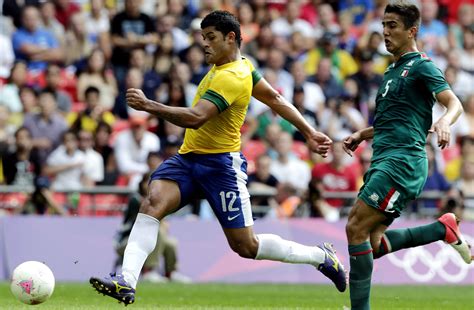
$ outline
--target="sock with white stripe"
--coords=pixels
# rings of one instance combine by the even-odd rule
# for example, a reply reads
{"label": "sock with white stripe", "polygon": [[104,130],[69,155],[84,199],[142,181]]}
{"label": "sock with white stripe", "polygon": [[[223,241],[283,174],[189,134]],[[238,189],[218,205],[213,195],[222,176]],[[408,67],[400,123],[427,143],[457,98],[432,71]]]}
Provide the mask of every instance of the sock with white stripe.
{"label": "sock with white stripe", "polygon": [[316,266],[324,262],[325,256],[325,252],[317,246],[307,246],[291,241],[285,240],[278,236],[273,234],[258,234],[257,237],[259,241],[258,251],[255,260],[269,260],[300,264],[310,264]]}
{"label": "sock with white stripe", "polygon": [[124,258],[122,268],[122,273],[126,281],[135,289],[142,268],[147,257],[154,249],[156,245],[159,227],[159,221],[153,217],[143,213],[139,213],[134,224],[131,232],[128,241],[124,254]]}
{"label": "sock with white stripe", "polygon": [[443,240],[445,236],[446,230],[445,226],[438,221],[427,225],[415,227],[413,228],[397,229],[386,231],[382,238],[381,243],[377,252],[374,252],[374,258],[378,258],[386,254],[407,248],[415,247],[431,243],[439,240]]}

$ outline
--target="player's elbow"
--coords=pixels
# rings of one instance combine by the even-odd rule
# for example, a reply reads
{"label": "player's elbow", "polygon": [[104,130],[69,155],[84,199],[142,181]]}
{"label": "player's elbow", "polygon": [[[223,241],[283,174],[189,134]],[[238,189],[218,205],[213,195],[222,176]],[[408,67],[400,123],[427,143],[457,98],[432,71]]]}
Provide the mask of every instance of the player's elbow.
{"label": "player's elbow", "polygon": [[198,114],[196,113],[190,119],[187,127],[193,129],[197,130],[207,122],[208,118],[206,115],[202,114]]}

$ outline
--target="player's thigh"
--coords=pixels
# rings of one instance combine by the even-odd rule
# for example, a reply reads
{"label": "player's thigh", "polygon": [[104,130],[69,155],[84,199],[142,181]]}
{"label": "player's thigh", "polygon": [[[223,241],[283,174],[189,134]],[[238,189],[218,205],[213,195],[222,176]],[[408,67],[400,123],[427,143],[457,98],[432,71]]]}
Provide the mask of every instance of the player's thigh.
{"label": "player's thigh", "polygon": [[140,212],[147,214],[156,218],[159,220],[163,219],[166,216],[176,211],[180,206],[181,197],[180,190],[178,185],[175,181],[163,179],[164,180],[155,180],[151,181],[148,191],[148,195],[142,203],[140,208]]}
{"label": "player's thigh", "polygon": [[202,156],[201,163],[196,165],[194,178],[197,180],[222,227],[225,228],[245,228],[253,225],[253,220],[249,193],[246,186],[247,182],[246,168],[247,164],[245,158],[238,152]]}
{"label": "player's thigh", "polygon": [[141,211],[160,219],[173,212],[188,203],[194,192],[198,187],[193,181],[191,172],[192,170],[192,163],[182,156],[178,154],[168,159],[164,162],[151,174],[148,194],[141,207]]}
{"label": "player's thigh", "polygon": [[353,208],[351,209],[346,227],[346,231],[349,243],[350,244],[358,244],[363,242],[369,239],[371,232],[382,223],[388,219],[383,213],[376,209],[369,206],[361,199],[357,199],[355,204]]}

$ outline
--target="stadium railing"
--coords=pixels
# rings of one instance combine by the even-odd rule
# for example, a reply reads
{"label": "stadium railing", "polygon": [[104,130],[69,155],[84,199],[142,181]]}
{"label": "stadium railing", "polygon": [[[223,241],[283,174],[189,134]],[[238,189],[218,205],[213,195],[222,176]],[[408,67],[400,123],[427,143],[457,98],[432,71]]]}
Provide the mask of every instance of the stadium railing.
{"label": "stadium railing", "polygon": [[[64,205],[75,214],[82,216],[95,216],[118,215],[122,213],[126,208],[129,196],[136,192],[128,187],[108,186],[96,186],[91,188],[85,188],[78,190],[58,190],[54,191],[54,199],[59,203]],[[0,185],[0,208],[9,211],[13,211],[21,209],[28,199],[30,194],[34,191],[34,187],[29,187],[10,185]],[[428,217],[436,214],[439,210],[436,208],[424,208],[423,203],[429,200],[439,200],[445,198],[446,193],[442,191],[424,191],[419,198],[416,210],[407,209],[405,216],[409,216],[416,212],[417,217]],[[349,207],[357,196],[357,192],[349,191],[345,192],[322,192],[322,198],[334,198],[347,200],[347,206]],[[273,197],[277,194],[276,190],[269,189],[263,190],[249,190],[252,197]],[[253,206],[254,211],[264,212],[270,208],[267,206]],[[345,214],[348,208],[347,207],[340,213]],[[473,197],[465,197],[465,199],[472,199]]]}

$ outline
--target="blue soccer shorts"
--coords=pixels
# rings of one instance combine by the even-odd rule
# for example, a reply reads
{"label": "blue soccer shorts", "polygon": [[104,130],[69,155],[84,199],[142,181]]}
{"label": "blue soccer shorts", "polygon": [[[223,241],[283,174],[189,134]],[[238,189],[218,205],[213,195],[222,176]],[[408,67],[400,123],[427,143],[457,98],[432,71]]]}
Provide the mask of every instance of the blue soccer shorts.
{"label": "blue soccer shorts", "polygon": [[181,196],[180,208],[186,205],[194,197],[205,197],[211,206],[222,227],[227,228],[239,228],[253,226],[253,220],[249,193],[246,186],[247,182],[247,162],[244,156],[239,152],[229,152],[231,153],[211,154],[196,154],[192,153],[184,154],[178,154],[166,160],[152,173],[150,181],[162,179],[172,180],[178,184]]}

